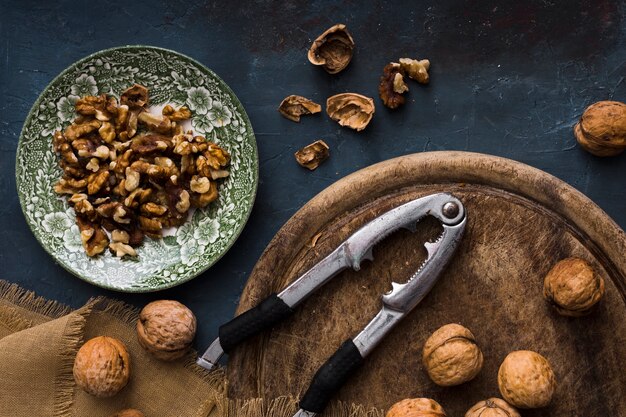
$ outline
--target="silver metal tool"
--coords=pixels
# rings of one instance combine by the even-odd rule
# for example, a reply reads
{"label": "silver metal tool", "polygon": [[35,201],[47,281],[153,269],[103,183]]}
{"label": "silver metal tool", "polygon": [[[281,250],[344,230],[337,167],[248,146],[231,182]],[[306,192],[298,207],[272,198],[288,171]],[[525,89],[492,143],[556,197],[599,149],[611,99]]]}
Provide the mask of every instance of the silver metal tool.
{"label": "silver metal tool", "polygon": [[208,370],[212,369],[225,351],[227,352],[246,339],[270,327],[293,313],[294,308],[343,269],[352,268],[358,271],[363,259],[373,260],[372,251],[373,246],[398,229],[404,228],[414,231],[417,221],[429,215],[438,219],[443,224],[443,234],[434,242],[425,244],[428,254],[426,261],[406,284],[392,283],[393,290],[383,296],[383,308],[355,339],[346,341],[335,355],[318,371],[311,387],[301,402],[301,409],[296,415],[302,417],[312,417],[323,409],[336,388],[341,385],[347,376],[382,339],[398,321],[414,308],[430,290],[441,272],[452,256],[462,236],[465,224],[465,214],[463,205],[459,200],[447,193],[440,193],[416,199],[394,208],[372,220],[354,233],[330,254],[293,282],[279,294],[273,294],[258,305],[220,327],[219,336],[196,362]]}
{"label": "silver metal tool", "polygon": [[300,409],[293,417],[313,417],[324,409],[332,396],[352,372],[362,364],[363,360],[381,341],[398,322],[416,307],[432,288],[443,270],[450,261],[462,238],[466,222],[464,207],[460,201],[448,194],[439,194],[425,197],[424,213],[438,219],[443,227],[443,234],[434,242],[424,243],[428,253],[427,259],[405,284],[392,283],[392,290],[382,296],[382,307],[379,312],[354,339],[346,340],[332,357],[318,370],[309,388],[300,402]]}

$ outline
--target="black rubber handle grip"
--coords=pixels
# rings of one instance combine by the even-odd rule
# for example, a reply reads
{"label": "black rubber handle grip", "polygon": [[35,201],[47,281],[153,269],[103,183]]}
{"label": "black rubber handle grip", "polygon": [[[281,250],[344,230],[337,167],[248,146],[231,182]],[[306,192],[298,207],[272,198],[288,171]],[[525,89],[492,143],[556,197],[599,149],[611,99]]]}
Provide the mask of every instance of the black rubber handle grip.
{"label": "black rubber handle grip", "polygon": [[272,326],[283,319],[291,315],[294,311],[281,299],[276,294],[272,294],[258,305],[236,317],[219,328],[219,334],[220,344],[226,354],[243,341],[255,335]]}
{"label": "black rubber handle grip", "polygon": [[363,358],[352,340],[348,339],[340,347],[322,366],[316,373],[310,386],[300,402],[300,408],[306,411],[321,413],[325,408],[332,397],[336,392],[344,383],[350,374],[358,368],[363,362]]}

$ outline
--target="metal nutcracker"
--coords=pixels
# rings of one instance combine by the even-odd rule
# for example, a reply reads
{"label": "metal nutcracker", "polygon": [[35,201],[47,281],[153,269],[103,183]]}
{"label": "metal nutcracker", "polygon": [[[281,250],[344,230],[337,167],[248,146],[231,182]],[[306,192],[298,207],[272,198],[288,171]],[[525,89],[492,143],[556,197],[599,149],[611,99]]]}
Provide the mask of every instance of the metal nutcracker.
{"label": "metal nutcracker", "polygon": [[432,288],[443,270],[450,261],[462,238],[466,223],[465,207],[458,199],[447,193],[438,193],[413,200],[390,210],[372,220],[358,230],[326,257],[294,281],[280,293],[271,295],[255,307],[243,313],[219,328],[219,336],[196,362],[208,370],[213,368],[223,353],[231,351],[236,345],[270,327],[293,313],[295,308],[311,294],[344,269],[351,268],[358,272],[363,259],[373,260],[372,249],[379,242],[392,233],[402,228],[414,231],[418,221],[427,216],[435,217],[442,224],[443,232],[434,242],[426,242],[427,259],[405,284],[392,283],[392,291],[382,296],[382,309],[355,338],[346,340],[316,373],[310,386],[300,402],[300,409],[293,417],[312,417],[323,411],[330,399],[351,373],[363,363],[363,359],[372,351],[398,322],[416,307]]}

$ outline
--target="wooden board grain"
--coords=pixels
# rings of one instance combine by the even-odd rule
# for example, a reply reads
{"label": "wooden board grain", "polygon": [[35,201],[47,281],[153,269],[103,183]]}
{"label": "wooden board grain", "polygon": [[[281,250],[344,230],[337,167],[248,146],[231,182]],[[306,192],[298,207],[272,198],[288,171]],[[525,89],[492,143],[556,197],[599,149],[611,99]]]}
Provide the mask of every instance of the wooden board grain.
{"label": "wooden board grain", "polygon": [[[449,191],[462,200],[469,216],[466,234],[456,256],[426,299],[398,325],[336,396],[337,399],[385,409],[399,399],[421,396],[437,399],[451,416],[463,415],[476,401],[498,395],[497,369],[508,351],[526,349],[538,351],[551,361],[559,383],[552,405],[542,410],[524,410],[523,416],[582,417],[626,415],[626,238],[624,232],[594,204],[570,186],[538,170],[506,159],[461,152],[435,152],[402,157],[369,167],[339,181],[309,202],[278,232],[255,267],[242,296],[238,312],[246,311],[272,292],[278,291],[330,252],[359,227],[382,212],[417,197],[436,192]],[[421,222],[416,233],[397,232],[374,249],[375,262],[365,264],[360,272],[344,271],[303,304],[294,317],[238,348],[229,358],[229,394],[235,398],[300,396],[316,370],[344,339],[354,336],[380,309],[380,295],[389,290],[391,281],[404,282],[426,256],[422,242],[437,235],[437,223]],[[429,380],[421,363],[421,349],[428,335],[446,323],[461,323],[474,333],[485,357],[483,371],[471,382],[452,388],[438,387]],[[542,297],[542,279],[555,262],[570,255],[587,259],[606,278],[606,295],[592,315],[575,319],[558,316]]]}

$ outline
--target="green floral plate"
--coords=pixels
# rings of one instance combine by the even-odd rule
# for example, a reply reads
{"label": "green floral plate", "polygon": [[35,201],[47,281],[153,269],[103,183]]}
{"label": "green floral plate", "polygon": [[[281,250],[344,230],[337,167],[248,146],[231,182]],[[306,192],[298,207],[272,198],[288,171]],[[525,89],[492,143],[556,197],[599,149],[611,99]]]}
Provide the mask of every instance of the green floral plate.
{"label": "green floral plate", "polygon": [[[79,277],[98,286],[126,292],[145,292],[165,289],[192,279],[215,263],[232,245],[244,227],[253,206],[258,180],[258,158],[255,137],[249,120],[239,100],[223,80],[197,61],[173,51],[147,46],[127,46],[100,51],[73,64],[51,82],[34,104],[25,122],[18,144],[16,163],[16,183],[23,212],[32,232],[48,253],[67,270]],[[117,96],[134,82],[149,87],[151,105],[175,104],[188,106],[193,114],[191,125],[196,133],[204,135],[229,151],[232,157],[229,177],[219,186],[219,199],[204,210],[196,210],[191,219],[163,239],[146,239],[135,259],[119,259],[108,253],[90,259],[82,248],[73,210],[68,205],[66,199],[57,195],[52,188],[62,174],[52,147],[52,132],[67,127],[74,118],[74,102],[81,96],[106,93]]]}

